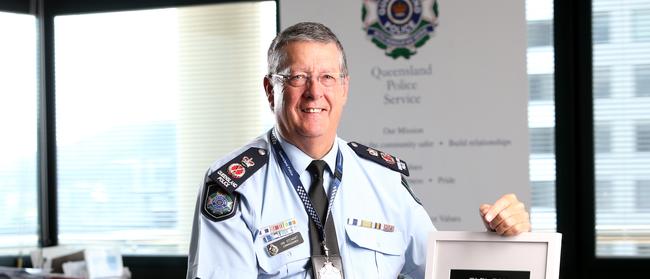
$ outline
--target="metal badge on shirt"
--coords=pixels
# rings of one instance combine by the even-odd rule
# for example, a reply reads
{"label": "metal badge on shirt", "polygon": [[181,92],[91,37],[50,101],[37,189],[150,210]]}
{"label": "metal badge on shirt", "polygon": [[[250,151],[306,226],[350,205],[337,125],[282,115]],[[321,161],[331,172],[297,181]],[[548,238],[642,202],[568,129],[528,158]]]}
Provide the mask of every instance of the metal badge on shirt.
{"label": "metal badge on shirt", "polygon": [[297,232],[273,242],[266,246],[267,251],[270,256],[274,256],[278,254],[296,246],[303,243],[304,241],[300,232]]}
{"label": "metal badge on shirt", "polygon": [[315,279],[344,279],[341,256],[337,255],[323,256],[315,255],[311,255],[311,262],[313,271],[312,274]]}
{"label": "metal badge on shirt", "polygon": [[280,253],[296,246],[304,242],[304,240],[297,228],[297,222],[295,218],[291,218],[281,222],[264,227],[258,230],[259,237],[263,238],[265,243],[272,242],[266,246],[266,251],[270,256],[274,256]]}

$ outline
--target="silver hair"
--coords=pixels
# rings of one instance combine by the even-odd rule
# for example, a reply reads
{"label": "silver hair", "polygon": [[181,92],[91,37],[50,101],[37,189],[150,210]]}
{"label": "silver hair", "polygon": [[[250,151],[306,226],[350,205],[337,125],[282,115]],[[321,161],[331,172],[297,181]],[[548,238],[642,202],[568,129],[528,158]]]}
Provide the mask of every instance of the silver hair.
{"label": "silver hair", "polygon": [[285,48],[290,42],[301,41],[324,43],[335,43],[340,53],[340,70],[344,75],[348,75],[346,56],[342,45],[336,36],[329,28],[322,24],[313,22],[301,22],[287,28],[278,34],[272,42],[268,50],[268,74],[280,74],[287,69],[286,61],[287,55]]}

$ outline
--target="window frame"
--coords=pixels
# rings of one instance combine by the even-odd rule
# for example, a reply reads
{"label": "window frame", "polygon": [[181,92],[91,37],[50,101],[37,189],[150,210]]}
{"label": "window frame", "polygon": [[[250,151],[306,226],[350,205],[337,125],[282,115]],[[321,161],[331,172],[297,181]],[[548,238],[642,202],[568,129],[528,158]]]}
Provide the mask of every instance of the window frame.
{"label": "window frame", "polygon": [[8,0],[0,2],[0,11],[16,13],[29,14],[33,14],[30,12],[32,9],[30,1],[11,0]]}
{"label": "window frame", "polygon": [[[557,228],[563,235],[561,278],[597,278],[628,277],[646,274],[645,267],[650,264],[650,259],[610,258],[597,258],[595,254],[595,202],[594,140],[592,68],[592,12],[590,0],[567,1],[555,0],[553,21],[555,58],[555,96],[556,124],[555,133],[557,220]],[[39,217],[39,245],[44,247],[57,245],[56,166],[56,153],[54,107],[54,43],[53,20],[55,15],[132,10],[221,3],[242,2],[234,0],[149,0],[139,1],[117,0],[97,0],[93,1],[71,0],[50,1],[36,0],[37,7],[31,7],[29,1],[12,0],[0,2],[0,10],[31,14],[35,12],[39,19],[40,31],[39,46],[41,50],[41,86],[39,112]],[[177,256],[124,256],[124,262],[137,278],[176,278],[185,276],[187,257]],[[15,263],[16,257],[0,257],[0,264]],[[276,11],[279,16],[279,4],[276,0]]]}
{"label": "window frame", "polygon": [[594,102],[593,83],[592,0],[567,1],[554,0],[555,59],[556,151],[556,165],[557,229],[563,234],[561,278],[630,278],[647,275],[647,268],[650,264],[650,258],[608,258],[596,256],[595,205],[595,167],[594,124],[593,106]]}
{"label": "window frame", "polygon": [[[57,181],[55,103],[54,64],[54,17],[62,15],[136,10],[191,6],[199,5],[252,2],[260,2],[265,0],[249,0],[245,1],[231,0],[146,0],[140,1],[118,0],[96,0],[92,1],[72,0],[49,1],[43,0],[27,1],[17,0],[0,1],[0,11],[29,14],[35,15],[38,20],[38,48],[40,53],[39,62],[40,69],[39,73],[38,138],[38,189],[37,193],[38,213],[38,247],[45,247],[56,246],[58,242]],[[187,269],[187,256],[139,256],[123,255],[123,264],[129,268],[133,276],[137,278],[185,278]],[[17,256],[0,256],[0,266],[15,266],[17,262]],[[25,266],[32,266],[29,257],[23,255],[22,260]],[[278,0],[271,0],[276,2],[276,13],[280,12]]]}

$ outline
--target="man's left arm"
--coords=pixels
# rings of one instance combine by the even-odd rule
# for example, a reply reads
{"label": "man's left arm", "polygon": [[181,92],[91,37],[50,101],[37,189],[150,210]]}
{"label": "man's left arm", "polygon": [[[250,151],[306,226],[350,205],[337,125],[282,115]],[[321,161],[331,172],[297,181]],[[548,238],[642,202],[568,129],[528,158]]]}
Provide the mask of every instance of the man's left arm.
{"label": "man's left arm", "polygon": [[531,230],[530,217],[523,203],[513,194],[506,194],[500,198],[493,204],[482,204],[479,209],[482,219],[485,225],[489,230],[494,231],[499,235],[510,236],[517,235],[523,232],[528,232]]}

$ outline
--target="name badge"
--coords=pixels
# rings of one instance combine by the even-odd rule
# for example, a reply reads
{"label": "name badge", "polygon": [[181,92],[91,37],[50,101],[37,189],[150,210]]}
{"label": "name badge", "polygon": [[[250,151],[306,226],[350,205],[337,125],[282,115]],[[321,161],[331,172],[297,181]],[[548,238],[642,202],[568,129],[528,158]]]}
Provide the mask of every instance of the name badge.
{"label": "name badge", "polygon": [[266,246],[267,251],[270,256],[274,256],[280,253],[296,246],[304,242],[304,241],[299,231],[272,243]]}

